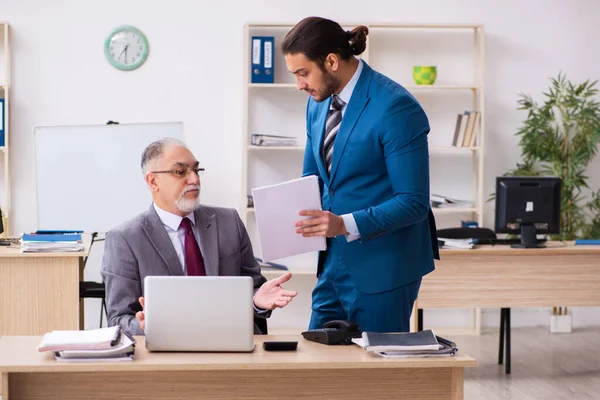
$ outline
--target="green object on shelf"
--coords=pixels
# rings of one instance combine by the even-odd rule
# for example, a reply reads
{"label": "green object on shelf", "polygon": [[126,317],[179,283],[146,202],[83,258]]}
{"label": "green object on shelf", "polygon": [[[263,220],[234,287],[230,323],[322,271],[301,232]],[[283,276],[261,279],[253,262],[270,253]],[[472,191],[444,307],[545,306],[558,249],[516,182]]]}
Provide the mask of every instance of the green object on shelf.
{"label": "green object on shelf", "polygon": [[413,69],[413,76],[414,80],[417,85],[430,85],[434,84],[437,77],[437,66],[414,66]]}

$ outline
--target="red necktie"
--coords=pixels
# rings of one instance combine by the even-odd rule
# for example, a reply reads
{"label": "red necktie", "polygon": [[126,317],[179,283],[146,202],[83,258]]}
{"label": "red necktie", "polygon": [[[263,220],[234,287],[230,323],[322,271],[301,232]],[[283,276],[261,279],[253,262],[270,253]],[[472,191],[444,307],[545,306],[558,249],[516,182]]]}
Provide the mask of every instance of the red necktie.
{"label": "red necktie", "polygon": [[184,217],[181,222],[181,226],[185,229],[185,238],[184,242],[186,271],[188,276],[206,276],[206,274],[202,257],[199,247],[192,229],[190,218]]}

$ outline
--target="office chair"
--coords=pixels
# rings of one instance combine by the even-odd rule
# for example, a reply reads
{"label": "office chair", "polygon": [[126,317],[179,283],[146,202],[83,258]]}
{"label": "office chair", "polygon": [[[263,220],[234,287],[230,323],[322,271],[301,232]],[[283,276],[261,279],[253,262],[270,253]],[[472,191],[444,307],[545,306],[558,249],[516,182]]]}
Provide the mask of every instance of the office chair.
{"label": "office chair", "polygon": [[86,281],[82,281],[79,285],[79,296],[81,299],[90,298],[98,298],[102,299],[100,311],[100,322],[99,327],[102,328],[103,312],[107,315],[106,298],[106,293],[105,284],[100,282]]}
{"label": "office chair", "polygon": [[[97,298],[102,299],[100,310],[100,320],[99,327],[102,328],[103,310],[108,319],[106,300],[106,290],[104,282],[85,281],[81,281],[79,285],[79,295],[80,299],[91,298]],[[91,238],[90,253],[93,244],[100,241],[104,241],[104,238],[98,238],[98,232],[94,232],[91,234]],[[83,267],[84,269],[86,265],[89,256],[84,258]]]}

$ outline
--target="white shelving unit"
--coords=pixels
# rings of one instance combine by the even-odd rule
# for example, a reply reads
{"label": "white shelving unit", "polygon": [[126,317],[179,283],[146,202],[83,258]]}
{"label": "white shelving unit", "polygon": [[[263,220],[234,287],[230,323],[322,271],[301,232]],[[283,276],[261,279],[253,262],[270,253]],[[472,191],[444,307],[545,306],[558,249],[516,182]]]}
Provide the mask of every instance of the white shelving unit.
{"label": "white shelving unit", "polygon": [[0,237],[6,237],[9,231],[8,220],[10,213],[10,128],[9,120],[10,90],[10,28],[8,23],[0,21],[0,98],[4,99],[4,142],[4,146],[0,146],[0,155],[1,165],[3,172],[3,181],[0,181],[0,206],[3,216],[4,232]]}
{"label": "white shelving unit", "polygon": [[[431,130],[429,137],[430,150],[431,192],[471,201],[473,207],[434,209],[439,228],[460,225],[461,220],[476,220],[481,227],[483,220],[483,166],[485,130],[484,90],[484,26],[475,24],[441,24],[369,24],[367,49],[361,56],[371,67],[399,83],[412,93],[424,108],[430,120]],[[305,118],[307,95],[297,90],[294,78],[287,70],[279,45],[294,23],[250,23],[244,27],[244,97],[243,149],[242,216],[246,224],[256,255],[260,255],[254,210],[247,206],[247,197],[253,188],[297,178],[301,175],[305,140]],[[274,84],[250,83],[250,45],[252,36],[274,36]],[[480,127],[475,147],[452,147],[452,143],[457,115],[467,110],[481,111]],[[298,146],[263,147],[250,145],[250,137],[252,133],[292,136],[297,138]],[[434,86],[416,86],[411,74],[414,65],[437,65],[438,76]],[[316,270],[317,254],[311,254],[280,260],[292,270],[304,274]],[[480,313],[478,309],[472,316],[471,327],[477,334],[480,330]],[[344,23],[344,29],[352,29],[361,23]]]}

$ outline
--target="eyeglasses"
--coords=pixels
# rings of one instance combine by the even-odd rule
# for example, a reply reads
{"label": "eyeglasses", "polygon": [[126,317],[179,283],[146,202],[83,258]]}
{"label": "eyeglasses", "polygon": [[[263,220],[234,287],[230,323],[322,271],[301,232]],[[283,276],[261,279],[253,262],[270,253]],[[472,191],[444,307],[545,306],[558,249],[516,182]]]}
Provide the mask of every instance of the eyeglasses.
{"label": "eyeglasses", "polygon": [[149,171],[152,173],[168,173],[178,178],[183,178],[188,176],[191,171],[192,171],[197,175],[199,176],[201,171],[202,172],[206,169],[198,167],[193,168],[187,167],[181,167],[176,169],[159,171]]}

